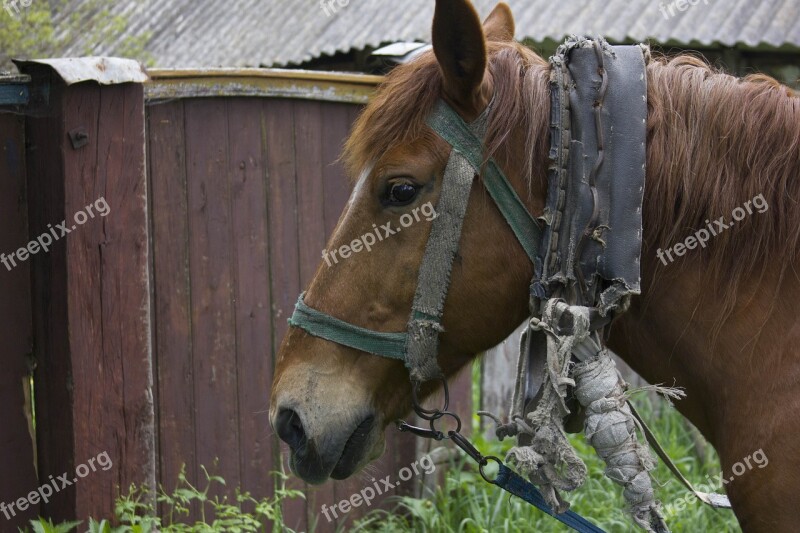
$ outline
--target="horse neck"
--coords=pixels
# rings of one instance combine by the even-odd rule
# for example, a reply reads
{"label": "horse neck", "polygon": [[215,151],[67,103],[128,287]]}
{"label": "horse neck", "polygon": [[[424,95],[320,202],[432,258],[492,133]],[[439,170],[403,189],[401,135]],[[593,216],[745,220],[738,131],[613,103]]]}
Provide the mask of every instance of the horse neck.
{"label": "horse neck", "polygon": [[[754,154],[751,143],[758,145],[755,127],[737,137],[742,146],[732,146],[715,161],[711,155],[696,164],[684,141],[710,134],[702,128],[721,128],[721,124],[702,124],[703,115],[676,120],[680,98],[696,99],[683,102],[684,109],[712,109],[702,91],[686,91],[697,79],[690,76],[651,76],[648,158],[648,181],[645,190],[645,245],[642,256],[643,296],[635,298],[630,310],[614,326],[609,346],[649,382],[686,387],[688,397],[676,405],[717,448],[723,459],[754,451],[739,449],[758,445],[745,438],[730,438],[738,432],[768,440],[752,428],[752,420],[775,419],[782,411],[768,392],[776,389],[798,390],[800,368],[791,362],[799,344],[787,332],[797,328],[791,303],[800,297],[800,280],[791,265],[796,261],[797,237],[791,235],[791,219],[797,220],[800,213],[788,203],[800,184],[790,179],[800,167],[800,105],[770,95],[775,101],[774,114],[788,113],[798,120],[770,118],[770,135],[782,135],[790,153],[781,153],[779,164],[771,163],[768,176],[742,162],[742,149]],[[698,220],[711,219],[710,210],[730,218],[732,206],[740,205],[756,191],[766,194],[771,208],[765,215],[753,215],[752,236],[744,224],[712,238],[708,249],[693,249],[666,265],[657,256],[658,249],[666,249],[690,236],[704,223],[692,220],[687,204],[698,210]],[[741,103],[751,90],[754,94],[764,87],[729,84],[737,92],[731,99]],[[738,108],[746,124],[755,124],[754,118]],[[708,167],[727,169],[708,177]],[[688,175],[675,177],[675,168],[683,168]]]}

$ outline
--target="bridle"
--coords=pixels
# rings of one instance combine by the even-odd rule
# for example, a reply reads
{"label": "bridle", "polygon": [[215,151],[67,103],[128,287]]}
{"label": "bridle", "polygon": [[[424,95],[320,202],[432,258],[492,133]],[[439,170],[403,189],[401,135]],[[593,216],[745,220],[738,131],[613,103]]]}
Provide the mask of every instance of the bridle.
{"label": "bridle", "polygon": [[[587,334],[603,346],[603,337],[614,315],[625,310],[632,294],[639,293],[639,262],[641,250],[641,209],[643,192],[647,106],[646,102],[645,51],[639,46],[609,46],[604,40],[569,39],[551,59],[551,145],[546,208],[541,221],[533,218],[494,159],[485,157],[484,139],[492,103],[473,123],[467,123],[445,102],[440,99],[427,119],[428,126],[451,146],[436,211],[420,268],[406,332],[381,332],[360,327],[307,306],[301,293],[289,324],[314,336],[375,355],[405,362],[412,384],[412,405],[417,415],[430,424],[426,429],[399,422],[398,429],[436,440],[450,439],[476,461],[484,479],[518,496],[576,530],[584,532],[603,531],[571,511],[556,513],[538,489],[495,457],[484,456],[460,433],[461,419],[450,411],[447,385],[437,361],[444,306],[470,193],[478,176],[535,268],[529,296],[531,319],[521,350],[518,381],[512,406],[512,418],[522,419],[547,384],[536,380],[556,350],[566,351],[561,382],[566,380],[571,350],[581,350]],[[442,409],[425,409],[419,401],[420,386],[431,381],[441,381],[445,391]],[[436,426],[445,417],[454,420],[455,429],[444,432]],[[490,461],[498,463],[499,471],[493,479],[483,471]],[[498,435],[515,435],[514,422],[498,429]],[[555,396],[563,404],[566,386],[559,382]],[[546,333],[549,339],[544,344],[533,341]],[[614,82],[615,92],[608,93],[610,80]],[[652,523],[657,523],[659,515],[655,510]]]}
{"label": "bridle", "polygon": [[482,182],[532,262],[536,262],[542,230],[527,209],[496,162],[491,158],[484,163],[483,137],[491,108],[491,103],[476,121],[468,125],[445,101],[439,100],[426,123],[452,147],[443,176],[440,196],[418,275],[418,281],[406,332],[390,333],[371,330],[354,325],[312,308],[305,303],[303,293],[299,298],[289,324],[313,335],[339,344],[376,355],[404,361],[410,373],[412,382],[418,384],[441,378],[442,374],[437,361],[439,334],[443,330],[442,323],[444,303],[448,292],[453,262],[458,250],[462,227],[474,179],[483,173]]}

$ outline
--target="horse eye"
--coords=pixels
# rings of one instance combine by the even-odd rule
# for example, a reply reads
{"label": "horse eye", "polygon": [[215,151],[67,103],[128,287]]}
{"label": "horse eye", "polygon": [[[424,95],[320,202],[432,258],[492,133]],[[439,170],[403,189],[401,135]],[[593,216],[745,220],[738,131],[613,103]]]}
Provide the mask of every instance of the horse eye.
{"label": "horse eye", "polygon": [[417,194],[418,189],[419,188],[409,183],[395,183],[397,184],[392,184],[388,192],[387,202],[392,205],[405,205],[413,201]]}

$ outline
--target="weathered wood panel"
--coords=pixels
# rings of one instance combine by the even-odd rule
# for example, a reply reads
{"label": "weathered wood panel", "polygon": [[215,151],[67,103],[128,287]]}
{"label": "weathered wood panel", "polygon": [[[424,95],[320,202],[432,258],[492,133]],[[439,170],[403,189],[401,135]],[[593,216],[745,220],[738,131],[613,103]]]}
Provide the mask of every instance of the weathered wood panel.
{"label": "weathered wood panel", "polygon": [[[31,258],[32,312],[34,330],[35,390],[37,456],[39,477],[46,479],[48,474],[58,476],[73,465],[74,444],[72,436],[73,413],[71,395],[64,376],[71,375],[66,290],[67,282],[65,241],[53,242],[47,255],[40,254]],[[58,134],[64,132],[62,121],[62,99],[57,97],[65,90],[62,86],[56,86],[49,115],[26,118],[26,154],[29,199],[29,219],[31,235],[41,235],[49,231],[48,224],[65,219],[64,198],[64,158],[53,155],[60,153],[64,139]],[[53,496],[47,504],[41,506],[41,512],[58,520],[64,520],[74,516],[75,487],[68,487]]]}
{"label": "weathered wood panel", "polygon": [[[321,261],[321,254],[349,196],[349,185],[338,160],[344,140],[361,106],[351,104],[259,98],[186,99],[149,105],[150,173],[153,199],[153,274],[155,285],[155,337],[159,408],[160,482],[173,487],[181,461],[191,464],[190,481],[202,481],[197,469],[216,457],[229,456],[213,469],[233,487],[239,484],[258,498],[270,495],[275,481],[268,473],[280,469],[278,443],[268,426],[268,399],[274,361],[298,293],[308,285]],[[311,487],[292,477],[288,486],[305,491],[308,500],[289,501],[283,506],[287,525],[297,530],[335,531],[372,510],[364,506],[330,522],[321,514],[321,505],[332,506],[372,482],[363,478]],[[387,453],[373,468],[371,476],[393,476],[416,459],[416,438],[389,428]],[[461,378],[453,390],[456,403],[470,401],[470,385]],[[387,495],[413,493],[411,482]],[[213,360],[216,383],[200,365],[210,366]],[[222,388],[218,379],[229,379]]]}
{"label": "weathered wood panel", "polygon": [[190,271],[189,264],[187,179],[185,153],[184,103],[178,101],[148,107],[149,180],[151,195],[151,204],[154,298],[154,351],[153,355],[157,393],[157,433],[159,464],[158,480],[168,489],[173,489],[183,465],[188,465],[187,474],[192,482],[196,481],[196,451],[195,434],[193,345],[192,340]]}
{"label": "weathered wood panel", "polygon": [[222,99],[185,101],[186,152],[188,199],[191,301],[195,424],[197,481],[204,485],[203,466],[213,471],[224,472],[227,483],[234,487],[240,486],[236,350],[234,305],[233,228],[231,213],[227,116],[227,102]]}
{"label": "weathered wood panel", "polygon": [[268,420],[269,394],[272,378],[272,326],[271,322],[266,189],[266,169],[263,159],[263,140],[260,114],[252,112],[254,102],[238,98],[228,102],[229,164],[231,178],[232,214],[234,236],[235,280],[236,363],[238,368],[238,385],[241,479],[243,489],[262,496],[272,495],[275,479],[268,474],[274,469],[274,442]]}
{"label": "weathered wood panel", "polygon": [[[105,87],[89,82],[67,87],[55,79],[50,94],[53,114],[48,118],[28,120],[29,142],[27,155],[31,193],[37,196],[30,209],[31,234],[39,236],[64,221],[69,234],[62,234],[48,254],[36,254],[33,264],[35,339],[37,366],[37,421],[41,480],[66,474],[73,482],[43,507],[43,512],[58,519],[107,515],[119,490],[131,483],[154,484],[153,423],[150,358],[147,198],[144,168],[144,106],[142,85],[128,84]],[[112,464],[105,468],[88,468],[89,462],[106,453]],[[72,145],[69,133],[80,129],[86,134],[84,145]]]}
{"label": "weathered wood panel", "polygon": [[[10,114],[0,114],[0,229],[0,253],[4,254],[0,270],[0,290],[4,296],[0,299],[0,344],[3,348],[2,367],[0,374],[0,403],[3,407],[3,428],[0,440],[0,502],[11,503],[26,495],[37,487],[31,418],[30,378],[33,362],[30,271],[30,262],[14,265],[6,256],[27,245],[30,239],[28,229],[28,201],[25,165],[25,122],[23,117]],[[38,502],[22,511],[17,508],[0,514],[0,530],[15,530],[39,514]]]}
{"label": "weathered wood panel", "polygon": [[[101,296],[102,358],[100,362],[105,371],[102,381],[95,376],[98,359],[82,354],[82,360],[89,360],[87,380],[79,385],[93,391],[92,400],[110,424],[103,432],[110,448],[116,441],[119,448],[119,470],[111,468],[106,477],[91,475],[99,488],[121,487],[124,491],[131,483],[153,485],[155,481],[155,458],[153,417],[149,267],[149,236],[145,166],[145,135],[143,87],[135,83],[101,88],[100,118],[97,124],[97,173],[92,184],[84,187],[83,205],[89,205],[93,200],[97,212],[99,198],[104,199],[110,209],[93,228],[95,240],[85,242],[86,246],[100,256]],[[95,499],[86,506],[87,512],[96,512],[112,502],[116,491]],[[90,441],[75,449],[85,451],[75,459],[89,458],[98,453],[99,441]],[[86,435],[97,435],[97,420],[89,418]],[[109,401],[108,389],[117,391],[113,403]]]}

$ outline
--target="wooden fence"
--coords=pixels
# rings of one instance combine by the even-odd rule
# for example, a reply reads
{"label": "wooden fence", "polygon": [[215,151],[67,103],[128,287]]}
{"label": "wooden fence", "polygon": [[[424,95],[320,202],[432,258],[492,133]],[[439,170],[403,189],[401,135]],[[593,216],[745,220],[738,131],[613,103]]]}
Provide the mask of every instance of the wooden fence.
{"label": "wooden fence", "polygon": [[[274,357],[298,292],[307,285],[350,191],[336,160],[351,124],[379,80],[375,77],[260,70],[226,71],[153,71],[149,83],[139,83],[140,73],[111,62],[80,65],[95,74],[77,76],[70,65],[55,61],[23,64],[24,79],[0,79],[0,252],[12,253],[66,221],[102,197],[108,202],[108,216],[90,218],[53,243],[48,253],[39,252],[10,270],[0,266],[0,341],[6,356],[0,375],[0,400],[6,413],[0,446],[0,502],[12,503],[64,473],[77,481],[8,518],[0,514],[0,531],[10,531],[39,514],[59,519],[109,517],[115,497],[132,483],[172,488],[184,463],[190,483],[203,484],[202,466],[258,497],[269,497],[275,486],[270,472],[281,469],[280,448],[268,425],[267,411]],[[321,504],[333,505],[370,482],[358,478],[311,488],[293,479],[290,484],[307,492],[307,500],[286,503],[287,525],[299,530],[331,531],[370,510],[362,507],[343,520],[328,522],[320,513]],[[416,439],[388,429],[389,449],[372,474],[394,475],[426,449]],[[469,372],[454,384],[455,407],[465,414],[472,411]],[[75,469],[105,451],[113,462],[113,468],[95,470],[79,480]]]}

